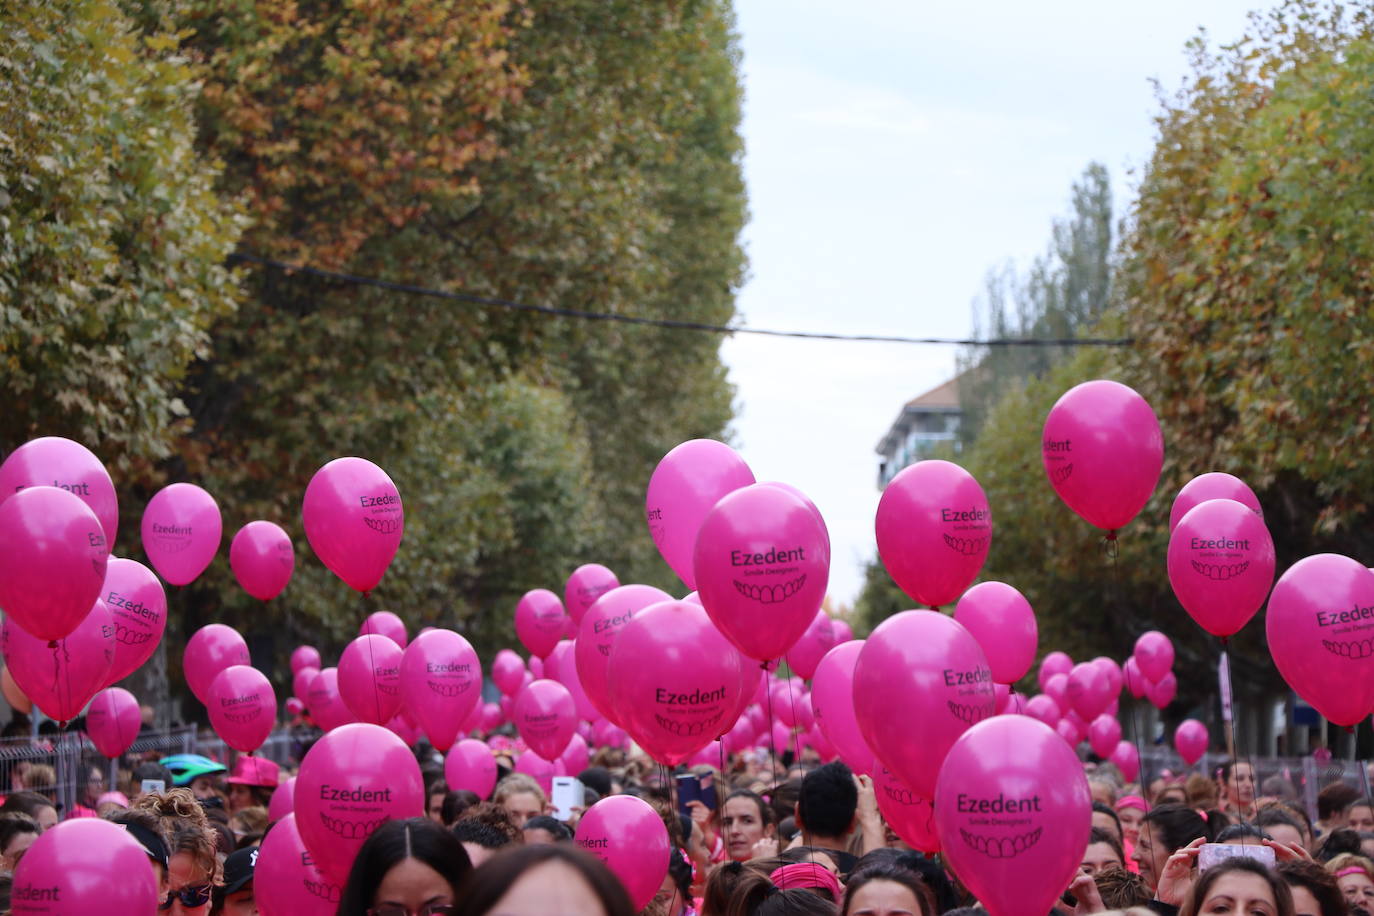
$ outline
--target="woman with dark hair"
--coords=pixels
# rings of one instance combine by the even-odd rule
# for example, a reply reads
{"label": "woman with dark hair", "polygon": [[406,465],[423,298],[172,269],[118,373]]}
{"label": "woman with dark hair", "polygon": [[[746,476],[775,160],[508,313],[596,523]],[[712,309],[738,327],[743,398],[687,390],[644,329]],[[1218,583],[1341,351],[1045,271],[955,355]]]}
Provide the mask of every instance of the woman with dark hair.
{"label": "woman with dark hair", "polygon": [[1227,761],[1219,768],[1217,781],[1219,802],[1218,807],[1230,816],[1245,819],[1253,817],[1255,813],[1256,781],[1254,767],[1247,761]]}
{"label": "woman with dark hair", "polygon": [[37,838],[41,830],[36,820],[25,814],[16,812],[0,815],[0,874],[12,874],[23,854]]}
{"label": "woman with dark hair", "polygon": [[1301,814],[1293,808],[1283,803],[1271,803],[1260,808],[1253,824],[1279,842],[1290,845],[1296,845],[1311,852],[1311,828],[1305,814]]}
{"label": "woman with dark hair", "polygon": [[877,865],[853,872],[845,890],[844,903],[839,916],[872,912],[907,912],[921,916],[936,916],[935,906],[929,890],[914,871],[895,865]]}
{"label": "woman with dark hair", "polygon": [[1107,869],[1125,869],[1125,859],[1122,847],[1115,834],[1105,829],[1095,826],[1091,828],[1089,841],[1085,849],[1081,863],[1081,871],[1087,875],[1094,876]]}
{"label": "woman with dark hair", "polygon": [[0,806],[0,814],[15,812],[27,815],[35,820],[43,830],[58,824],[57,810],[53,802],[43,795],[34,792],[22,791],[9,794]]}
{"label": "woman with dark hair", "polygon": [[806,890],[791,889],[789,890],[777,890],[750,912],[748,916],[836,916],[838,911],[835,903],[830,902]]}
{"label": "woman with dark hair", "polygon": [[634,916],[634,909],[624,888],[602,861],[571,844],[550,844],[513,848],[499,853],[478,869],[472,871],[460,892],[460,903],[455,911],[463,916],[483,916],[496,911],[505,916],[540,916],[555,912],[565,916]]}
{"label": "woman with dark hair", "polygon": [[441,808],[441,819],[444,826],[451,827],[463,816],[467,810],[481,803],[481,799],[473,792],[469,790],[451,790],[445,795]]}
{"label": "woman with dark hair", "polygon": [[745,861],[753,858],[776,855],[778,848],[776,837],[776,823],[773,818],[774,812],[760,796],[748,790],[740,789],[731,792],[726,798],[720,812],[720,833],[724,836],[726,855],[732,861]]}
{"label": "woman with dark hair", "polygon": [[337,916],[446,916],[455,912],[457,889],[471,869],[470,862],[461,842],[450,832],[425,816],[387,822],[374,832],[359,849],[342,894]]}
{"label": "woman with dark hair", "polygon": [[1132,859],[1139,866],[1139,873],[1153,890],[1157,889],[1166,864],[1174,854],[1196,840],[1211,842],[1213,837],[1230,822],[1219,811],[1200,812],[1182,805],[1167,804],[1154,807],[1143,820]]}
{"label": "woman with dark hair", "polygon": [[1209,916],[1294,916],[1293,900],[1288,885],[1256,860],[1243,857],[1235,857],[1202,872],[1180,910],[1179,916],[1198,916],[1205,913]]}
{"label": "woman with dark hair", "polygon": [[1309,860],[1291,860],[1277,863],[1274,869],[1290,888],[1294,904],[1295,916],[1346,916],[1348,911],[1345,900],[1334,876],[1319,864]]}

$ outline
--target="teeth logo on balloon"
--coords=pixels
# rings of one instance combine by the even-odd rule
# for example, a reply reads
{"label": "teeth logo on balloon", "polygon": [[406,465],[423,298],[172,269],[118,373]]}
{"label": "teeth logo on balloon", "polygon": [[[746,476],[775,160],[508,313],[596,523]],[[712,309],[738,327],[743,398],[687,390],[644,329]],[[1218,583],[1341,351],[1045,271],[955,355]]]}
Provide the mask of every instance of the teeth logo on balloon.
{"label": "teeth logo on balloon", "polygon": [[382,534],[392,534],[397,532],[400,528],[401,523],[399,519],[376,519],[364,517],[363,520],[366,525],[375,532]]}
{"label": "teeth logo on balloon", "polygon": [[1008,838],[986,837],[975,835],[960,827],[960,834],[965,843],[972,849],[994,859],[1002,859],[1013,858],[1035,846],[1041,838],[1043,828],[1038,828],[1027,833]]}
{"label": "teeth logo on balloon", "polygon": [[612,648],[610,645],[602,644],[598,644],[597,648],[602,655],[608,658],[611,654]]}
{"label": "teeth logo on balloon", "polygon": [[708,727],[716,722],[716,717],[708,722],[681,722],[667,718],[655,713],[655,719],[658,725],[666,731],[682,737],[698,737],[707,733]]}
{"label": "teeth logo on balloon", "polygon": [[233,723],[242,724],[250,723],[260,717],[262,711],[260,707],[245,712],[235,713],[224,712],[223,714],[226,720]]}
{"label": "teeth logo on balloon", "polygon": [[302,884],[311,895],[333,904],[339,903],[341,899],[341,890],[338,885],[326,882],[305,879]]}
{"label": "teeth logo on balloon", "polygon": [[986,551],[990,540],[989,536],[969,538],[962,538],[944,534],[943,538],[947,547],[964,556],[976,556]]}
{"label": "teeth logo on balloon", "polygon": [[152,634],[138,631],[117,622],[115,625],[115,638],[117,642],[131,646],[137,646],[148,642],[152,638]]}
{"label": "teeth logo on balloon", "polygon": [[952,701],[947,701],[948,709],[955,718],[970,725],[974,724],[991,716],[995,709],[995,701],[990,704],[961,704]]}
{"label": "teeth logo on balloon", "polygon": [[1053,483],[1058,484],[1062,484],[1070,478],[1073,472],[1074,467],[1073,463],[1068,463],[1057,467],[1050,471],[1050,477]]}
{"label": "teeth logo on balloon", "polygon": [[794,595],[804,586],[807,576],[804,574],[793,580],[776,586],[758,585],[732,580],[735,587],[739,593],[745,597],[763,604],[774,604],[786,600]]}
{"label": "teeth logo on balloon", "polygon": [[1374,656],[1374,639],[1341,641],[1325,640],[1321,641],[1325,649],[1333,654],[1343,658],[1358,660]]}
{"label": "teeth logo on balloon", "polygon": [[440,696],[447,698],[456,698],[461,696],[466,693],[470,686],[468,683],[452,683],[431,680],[427,682],[430,690]]}
{"label": "teeth logo on balloon", "polygon": [[320,818],[326,829],[347,840],[364,839],[390,819],[386,817],[364,821],[350,821],[332,817],[321,813]]}
{"label": "teeth logo on balloon", "polygon": [[895,802],[904,806],[911,806],[917,804],[916,796],[906,788],[885,783],[881,786],[886,796]]}
{"label": "teeth logo on balloon", "polygon": [[1250,565],[1249,560],[1234,564],[1205,564],[1193,559],[1191,563],[1193,568],[1198,574],[1215,581],[1227,581],[1243,574]]}

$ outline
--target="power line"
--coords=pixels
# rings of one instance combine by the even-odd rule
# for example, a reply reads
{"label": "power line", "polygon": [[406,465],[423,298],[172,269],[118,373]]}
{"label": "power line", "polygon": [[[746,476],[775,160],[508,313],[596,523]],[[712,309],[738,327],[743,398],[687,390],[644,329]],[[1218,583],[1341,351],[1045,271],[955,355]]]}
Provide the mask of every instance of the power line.
{"label": "power line", "polygon": [[537,305],[470,293],[444,290],[289,263],[246,253],[232,253],[228,262],[262,266],[290,274],[299,274],[341,283],[494,308],[527,312],[578,320],[616,322],[626,324],[721,334],[746,334],[774,337],[839,341],[939,345],[1004,347],[1127,347],[1134,344],[1133,338],[997,338],[983,340],[968,338],[915,337],[895,335],[873,335],[777,330],[734,325],[717,325],[699,322],[579,310],[545,305]]}

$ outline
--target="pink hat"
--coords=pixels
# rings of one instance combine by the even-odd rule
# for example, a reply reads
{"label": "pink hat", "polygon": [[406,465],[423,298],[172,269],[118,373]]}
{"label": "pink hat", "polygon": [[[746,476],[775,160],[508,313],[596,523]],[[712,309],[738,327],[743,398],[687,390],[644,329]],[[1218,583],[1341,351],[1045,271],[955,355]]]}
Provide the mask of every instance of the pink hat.
{"label": "pink hat", "polygon": [[124,793],[117,791],[110,791],[99,796],[96,802],[97,809],[101,805],[108,803],[114,803],[126,808],[129,807],[129,801],[127,797]]}
{"label": "pink hat", "polygon": [[235,766],[232,774],[226,782],[233,784],[273,788],[278,787],[280,767],[274,762],[265,758],[249,756],[241,756]]}

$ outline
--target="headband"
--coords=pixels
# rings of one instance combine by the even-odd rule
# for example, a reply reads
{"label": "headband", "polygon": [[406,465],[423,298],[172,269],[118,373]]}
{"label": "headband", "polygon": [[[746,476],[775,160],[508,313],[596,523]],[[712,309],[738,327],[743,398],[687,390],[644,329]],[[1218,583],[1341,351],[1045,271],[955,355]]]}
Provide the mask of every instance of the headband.
{"label": "headband", "polygon": [[835,900],[840,900],[841,896],[840,886],[835,874],[822,866],[811,862],[803,862],[782,866],[770,873],[769,878],[777,888],[782,890],[797,888],[807,889],[816,888],[829,890]]}
{"label": "headband", "polygon": [[1361,874],[1368,877],[1368,872],[1364,867],[1356,865],[1357,866],[1351,866],[1340,870],[1335,873],[1335,877],[1339,878],[1340,877],[1355,874]]}
{"label": "headband", "polygon": [[120,824],[145,850],[147,855],[166,869],[169,863],[169,857],[166,844],[156,833],[141,824],[132,822]]}
{"label": "headband", "polygon": [[1150,808],[1144,798],[1136,795],[1128,795],[1123,797],[1115,804],[1118,811],[1128,808],[1136,808],[1142,811],[1148,812]]}

